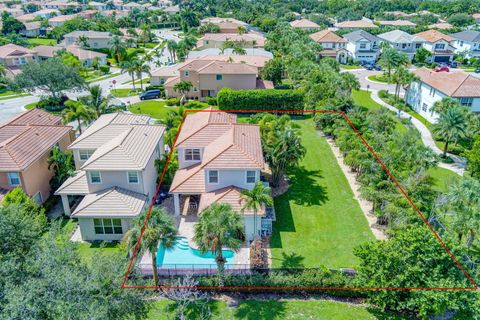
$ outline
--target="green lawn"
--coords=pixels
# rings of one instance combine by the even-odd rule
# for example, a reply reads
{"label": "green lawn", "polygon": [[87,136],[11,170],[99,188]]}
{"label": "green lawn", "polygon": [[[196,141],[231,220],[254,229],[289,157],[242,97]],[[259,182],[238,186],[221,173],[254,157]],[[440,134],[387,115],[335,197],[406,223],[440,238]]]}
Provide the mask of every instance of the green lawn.
{"label": "green lawn", "polygon": [[30,45],[34,46],[45,45],[53,46],[57,44],[57,42],[55,39],[37,38],[28,38],[27,41]]}
{"label": "green lawn", "polygon": [[460,177],[459,175],[452,171],[441,167],[435,167],[437,168],[429,169],[429,171],[428,171],[434,180],[434,189],[437,191],[441,192],[445,192],[450,184],[455,181],[459,179]]}
{"label": "green lawn", "polygon": [[133,113],[141,114],[145,114],[157,119],[163,118],[167,115],[169,111],[175,111],[179,109],[176,107],[170,107],[165,105],[165,101],[149,100],[151,101],[142,101],[132,105],[129,107],[129,111]]}
{"label": "green lawn", "polygon": [[111,94],[115,97],[127,97],[134,96],[138,95],[141,91],[140,89],[133,90],[133,88],[124,88],[120,89],[115,89],[111,90]]}
{"label": "green lawn", "polygon": [[86,82],[89,83],[102,80],[108,79],[120,75],[120,72],[116,72],[118,73],[114,73],[105,75],[101,75],[89,74],[85,79]]}
{"label": "green lawn", "polygon": [[362,69],[363,67],[359,65],[340,65],[341,68],[344,69],[354,70],[355,69]]}
{"label": "green lawn", "polygon": [[77,251],[81,258],[85,261],[89,263],[93,262],[93,257],[94,259],[95,254],[107,255],[120,254],[125,254],[126,257],[126,252],[122,244],[114,242],[108,243],[104,242],[102,243],[79,243],[78,246]]}
{"label": "green lawn", "polygon": [[[228,307],[225,302],[216,300],[209,303],[212,311],[212,320],[232,320],[236,319],[253,320],[304,320],[349,320],[353,319],[358,320],[387,320],[402,319],[399,317],[389,315],[366,307],[354,306],[341,302],[317,300],[302,301],[282,300],[241,300],[237,307]],[[155,320],[172,319],[174,314],[175,304],[167,299],[154,302],[147,319]],[[193,309],[187,318],[192,319],[198,318],[198,314]]]}
{"label": "green lawn", "polygon": [[330,268],[353,267],[359,262],[353,254],[352,249],[363,242],[375,239],[357,201],[353,198],[353,194],[347,181],[325,139],[319,136],[314,127],[311,119],[295,121],[301,128],[303,143],[307,150],[306,156],[301,162],[300,168],[293,170],[290,174],[290,190],[280,197],[275,198],[275,204],[277,220],[273,225],[273,234],[270,242],[273,266],[278,267],[286,266],[297,267],[317,267],[324,265]]}
{"label": "green lawn", "polygon": [[382,74],[378,74],[376,75],[372,75],[368,76],[368,78],[369,80],[383,83],[389,83],[385,76]]}

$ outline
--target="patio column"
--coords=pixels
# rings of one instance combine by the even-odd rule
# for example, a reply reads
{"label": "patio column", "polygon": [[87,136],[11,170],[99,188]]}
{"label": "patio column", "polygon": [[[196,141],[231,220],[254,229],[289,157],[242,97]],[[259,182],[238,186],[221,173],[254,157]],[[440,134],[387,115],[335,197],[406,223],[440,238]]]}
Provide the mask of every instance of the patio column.
{"label": "patio column", "polygon": [[61,197],[62,203],[64,210],[65,215],[70,216],[71,214],[70,206],[69,204],[68,195],[62,194]]}
{"label": "patio column", "polygon": [[178,193],[174,193],[174,204],[175,216],[180,216],[180,195]]}

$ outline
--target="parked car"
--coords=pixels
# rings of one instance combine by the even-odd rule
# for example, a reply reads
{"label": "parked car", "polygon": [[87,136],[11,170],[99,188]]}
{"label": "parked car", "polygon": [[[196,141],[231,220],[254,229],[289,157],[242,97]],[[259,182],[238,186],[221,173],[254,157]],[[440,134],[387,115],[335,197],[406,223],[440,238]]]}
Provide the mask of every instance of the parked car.
{"label": "parked car", "polygon": [[380,65],[376,64],[375,66],[374,64],[374,69],[378,71],[381,71],[382,69],[382,67]]}
{"label": "parked car", "polygon": [[374,65],[372,64],[365,64],[364,67],[366,70],[374,70]]}
{"label": "parked car", "polygon": [[156,99],[160,98],[161,95],[160,90],[150,90],[143,92],[140,96],[140,100]]}
{"label": "parked car", "polygon": [[476,73],[480,73],[480,68],[477,68],[477,70],[476,68],[474,72]]}
{"label": "parked car", "polygon": [[445,65],[440,65],[436,67],[435,67],[434,71],[437,72],[449,72],[449,67]]}
{"label": "parked car", "polygon": [[452,68],[456,68],[458,67],[458,63],[456,61],[452,61],[447,64],[447,65]]}

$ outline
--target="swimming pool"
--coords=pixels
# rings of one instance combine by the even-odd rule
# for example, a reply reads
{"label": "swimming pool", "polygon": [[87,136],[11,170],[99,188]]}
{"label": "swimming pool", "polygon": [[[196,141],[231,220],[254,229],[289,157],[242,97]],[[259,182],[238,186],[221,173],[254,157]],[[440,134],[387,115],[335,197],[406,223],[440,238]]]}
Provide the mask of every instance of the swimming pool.
{"label": "swimming pool", "polygon": [[[191,247],[190,246],[187,238],[183,237],[178,237],[172,248],[167,249],[161,244],[158,249],[157,254],[157,268],[191,268],[195,269],[204,268],[212,268],[216,267],[215,255],[211,252],[203,253],[198,250]],[[224,256],[227,260],[225,267],[228,268],[233,263],[235,254],[232,250],[222,250]]]}

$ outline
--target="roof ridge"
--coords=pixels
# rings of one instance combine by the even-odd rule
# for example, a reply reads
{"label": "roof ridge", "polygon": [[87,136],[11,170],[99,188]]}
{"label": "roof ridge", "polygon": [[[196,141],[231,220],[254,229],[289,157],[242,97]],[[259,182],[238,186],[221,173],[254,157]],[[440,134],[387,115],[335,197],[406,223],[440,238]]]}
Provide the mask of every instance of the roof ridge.
{"label": "roof ridge", "polygon": [[[126,189],[116,186],[115,185],[114,190],[122,195],[126,194],[133,197],[136,192]],[[133,211],[135,209],[128,201],[124,201],[123,197],[120,197],[120,200]]]}
{"label": "roof ridge", "polygon": [[[216,60],[212,60],[204,66],[196,70],[196,72],[199,72],[204,69],[217,62]],[[210,60],[205,60],[199,59],[202,61],[208,61]]]}
{"label": "roof ridge", "polygon": [[465,82],[469,77],[472,77],[468,74],[466,74],[466,76],[457,87],[452,93],[451,96],[453,96],[460,88]]}
{"label": "roof ridge", "polygon": [[104,198],[104,197],[112,192],[117,187],[112,187],[104,189],[103,189],[97,192],[104,192],[104,193],[99,195],[98,199],[96,199],[93,201],[92,201],[85,206],[81,208],[79,212],[76,212],[76,214],[77,214],[99,200]]}

